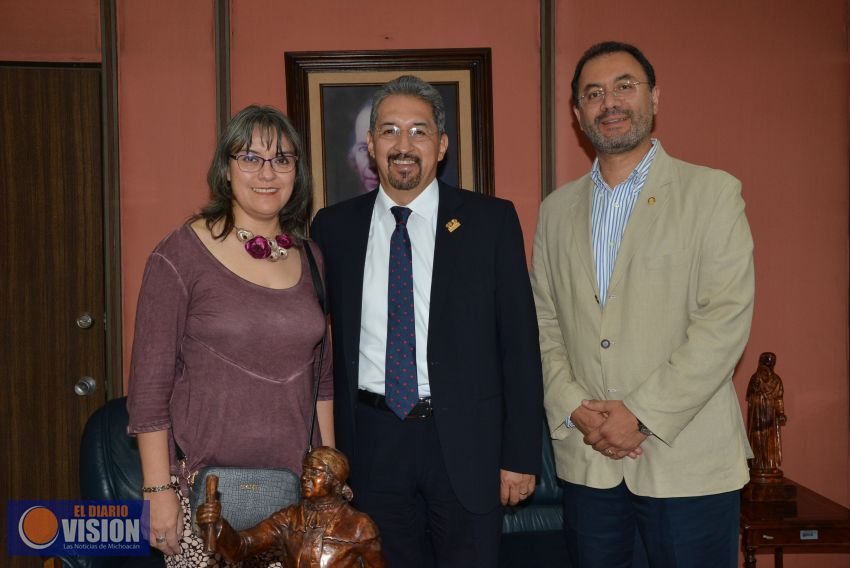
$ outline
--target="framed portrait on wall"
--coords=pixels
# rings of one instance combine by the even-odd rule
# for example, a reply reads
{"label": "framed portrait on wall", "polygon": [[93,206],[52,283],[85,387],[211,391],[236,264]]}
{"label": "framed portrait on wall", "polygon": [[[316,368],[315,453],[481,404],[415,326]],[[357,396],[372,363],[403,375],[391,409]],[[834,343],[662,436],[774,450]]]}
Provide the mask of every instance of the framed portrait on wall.
{"label": "framed portrait on wall", "polygon": [[448,152],[438,168],[438,179],[455,186],[483,193],[493,194],[493,163],[490,49],[320,52],[293,52],[285,53],[288,115],[304,138],[314,178],[314,209],[318,209],[373,189],[379,185],[375,165],[368,153],[366,142],[373,92],[384,83],[401,75],[413,74],[432,84],[442,95],[446,109],[446,130],[449,140]]}

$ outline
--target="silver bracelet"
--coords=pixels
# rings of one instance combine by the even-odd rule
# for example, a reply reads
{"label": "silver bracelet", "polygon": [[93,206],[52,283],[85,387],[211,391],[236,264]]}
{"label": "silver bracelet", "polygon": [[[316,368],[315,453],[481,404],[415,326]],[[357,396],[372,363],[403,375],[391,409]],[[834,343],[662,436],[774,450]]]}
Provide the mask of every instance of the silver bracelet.
{"label": "silver bracelet", "polygon": [[175,490],[177,489],[177,484],[172,482],[172,483],[154,486],[150,486],[142,487],[142,492],[147,493],[156,493],[165,491],[170,489]]}

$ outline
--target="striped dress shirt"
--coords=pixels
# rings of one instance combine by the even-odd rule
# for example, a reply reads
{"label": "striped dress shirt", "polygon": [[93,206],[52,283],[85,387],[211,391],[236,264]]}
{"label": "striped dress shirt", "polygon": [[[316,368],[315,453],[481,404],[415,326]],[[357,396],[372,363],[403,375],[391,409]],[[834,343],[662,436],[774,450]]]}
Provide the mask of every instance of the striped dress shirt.
{"label": "striped dress shirt", "polygon": [[657,149],[656,139],[652,139],[651,148],[634,169],[627,179],[612,189],[608,187],[600,172],[598,157],[594,162],[591,173],[594,186],[592,209],[592,245],[594,251],[598,290],[598,301],[604,307],[611,275],[628,221],[637,199],[644,185]]}

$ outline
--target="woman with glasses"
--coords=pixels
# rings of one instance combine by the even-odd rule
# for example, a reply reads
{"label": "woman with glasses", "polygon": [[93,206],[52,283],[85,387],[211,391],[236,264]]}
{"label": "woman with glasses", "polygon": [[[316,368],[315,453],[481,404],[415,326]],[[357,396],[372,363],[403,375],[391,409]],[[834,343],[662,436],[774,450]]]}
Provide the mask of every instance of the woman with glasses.
{"label": "woman with glasses", "polygon": [[[213,199],[185,224],[166,236],[148,258],[139,299],[129,386],[130,433],[137,435],[142,464],[145,499],[151,503],[151,545],[165,553],[167,566],[215,566],[221,560],[203,553],[203,542],[191,532],[186,476],[208,465],[290,469],[300,476],[313,403],[314,361],[327,324],[316,294],[304,248],[310,246],[321,268],[319,250],[305,239],[312,207],[311,177],[303,157],[303,143],[288,119],[277,108],[250,106],[238,113],[222,131],[207,176]],[[334,445],[330,364],[326,363],[321,372],[317,410],[319,428],[313,445]],[[174,442],[179,446],[186,459],[178,459]]]}

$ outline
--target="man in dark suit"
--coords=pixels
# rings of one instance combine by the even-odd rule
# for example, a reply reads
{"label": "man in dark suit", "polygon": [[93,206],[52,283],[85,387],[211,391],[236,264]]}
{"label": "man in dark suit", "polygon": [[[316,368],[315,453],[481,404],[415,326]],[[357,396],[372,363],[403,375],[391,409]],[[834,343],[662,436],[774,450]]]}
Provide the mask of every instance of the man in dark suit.
{"label": "man in dark suit", "polygon": [[501,528],[501,504],[513,505],[531,495],[539,468],[542,419],[542,381],[536,319],[519,221],[512,203],[437,183],[436,168],[448,147],[442,98],[431,84],[407,75],[389,82],[375,93],[367,145],[378,167],[379,189],[320,211],[313,222],[312,235],[324,253],[332,322],[335,389],[334,403],[336,443],[352,462],[351,482],[357,507],[376,521],[390,566],[409,568],[423,565],[426,525],[439,566],[496,566]]}

